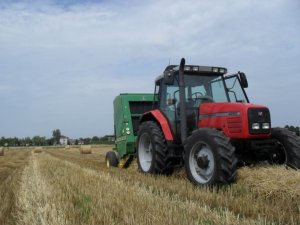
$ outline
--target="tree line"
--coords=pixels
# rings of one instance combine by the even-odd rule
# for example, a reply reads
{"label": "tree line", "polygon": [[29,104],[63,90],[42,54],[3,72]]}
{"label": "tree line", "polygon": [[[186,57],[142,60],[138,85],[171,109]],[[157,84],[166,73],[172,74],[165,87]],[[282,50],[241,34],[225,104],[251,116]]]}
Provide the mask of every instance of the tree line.
{"label": "tree line", "polygon": [[298,127],[286,125],[285,128],[293,132],[298,136],[300,136],[300,128],[297,126]]}
{"label": "tree line", "polygon": [[[12,137],[7,138],[5,137],[1,137],[0,142],[0,146],[40,146],[59,145],[60,143],[60,139],[65,137],[66,136],[62,135],[59,129],[55,129],[57,130],[53,130],[51,138],[47,138],[43,136],[38,136],[38,135],[31,138],[29,137],[22,138]],[[114,142],[115,141],[110,138],[110,136],[102,136],[104,137],[93,136],[93,137],[73,139],[68,139],[68,144],[81,145],[81,144],[85,145],[102,144],[113,144]],[[298,136],[300,136],[300,127],[297,126],[287,125],[286,124],[285,128],[293,132]]]}
{"label": "tree line", "polygon": [[[0,146],[40,146],[59,145],[60,143],[60,139],[63,138],[67,138],[63,135],[62,135],[59,129],[55,129],[52,133],[52,137],[51,138],[47,138],[43,136],[39,136],[37,135],[31,138],[31,137],[20,138],[16,137],[1,137],[0,142]],[[102,144],[113,144],[114,142],[115,141],[110,138],[110,136],[105,136],[101,137],[95,136],[94,137],[82,138],[83,137],[76,139],[67,139],[68,143],[67,144],[81,145]]]}

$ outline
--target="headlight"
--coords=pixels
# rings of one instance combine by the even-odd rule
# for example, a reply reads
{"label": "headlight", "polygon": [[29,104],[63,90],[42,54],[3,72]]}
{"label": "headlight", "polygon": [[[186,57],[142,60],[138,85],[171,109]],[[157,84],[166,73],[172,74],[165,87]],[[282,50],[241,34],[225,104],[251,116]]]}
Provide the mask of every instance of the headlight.
{"label": "headlight", "polygon": [[220,68],[219,71],[221,73],[225,73],[225,69],[224,68]]}
{"label": "headlight", "polygon": [[263,123],[262,125],[262,129],[270,129],[270,124],[268,123]]}
{"label": "headlight", "polygon": [[252,129],[255,130],[259,130],[260,128],[260,127],[259,123],[253,123],[252,125]]}
{"label": "headlight", "polygon": [[212,70],[212,72],[218,72],[220,70],[217,68],[213,67]]}
{"label": "headlight", "polygon": [[186,71],[190,71],[191,69],[191,67],[189,66],[185,66],[184,69]]}
{"label": "headlight", "polygon": [[194,71],[199,71],[199,67],[197,66],[193,66],[192,69]]}

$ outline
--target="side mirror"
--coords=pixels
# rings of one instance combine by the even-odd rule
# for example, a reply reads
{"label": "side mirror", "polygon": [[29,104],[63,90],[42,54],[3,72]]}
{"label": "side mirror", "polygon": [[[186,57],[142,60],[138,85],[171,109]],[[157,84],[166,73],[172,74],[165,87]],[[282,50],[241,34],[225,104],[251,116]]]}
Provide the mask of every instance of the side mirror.
{"label": "side mirror", "polygon": [[248,83],[247,78],[245,74],[246,73],[240,72],[238,72],[240,80],[241,86],[244,88],[248,88]]}
{"label": "side mirror", "polygon": [[165,71],[164,74],[164,80],[163,78],[164,84],[168,85],[172,85],[174,82],[174,73],[170,71]]}

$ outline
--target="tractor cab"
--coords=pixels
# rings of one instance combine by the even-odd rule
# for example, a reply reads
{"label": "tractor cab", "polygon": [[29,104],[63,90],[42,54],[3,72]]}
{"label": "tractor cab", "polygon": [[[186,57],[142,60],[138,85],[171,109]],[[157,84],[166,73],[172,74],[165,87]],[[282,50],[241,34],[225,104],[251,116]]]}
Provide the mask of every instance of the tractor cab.
{"label": "tractor cab", "polygon": [[[184,101],[186,114],[187,132],[189,136],[197,127],[198,123],[200,110],[201,105],[209,103],[227,103],[231,102],[250,103],[244,90],[248,85],[246,77],[244,73],[239,72],[236,74],[225,76],[227,69],[222,67],[194,66],[196,65],[184,65],[184,82],[185,96]],[[157,78],[155,82],[156,86],[155,91],[159,98],[159,108],[168,119],[172,130],[177,140],[180,141],[181,134],[180,123],[180,104],[179,77],[179,66],[171,65],[167,66],[163,74]]]}

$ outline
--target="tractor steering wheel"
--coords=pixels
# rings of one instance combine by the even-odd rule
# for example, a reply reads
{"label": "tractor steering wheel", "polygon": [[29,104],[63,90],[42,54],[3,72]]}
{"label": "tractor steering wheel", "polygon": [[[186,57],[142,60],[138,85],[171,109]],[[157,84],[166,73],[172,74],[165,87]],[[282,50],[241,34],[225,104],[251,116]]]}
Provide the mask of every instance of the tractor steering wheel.
{"label": "tractor steering wheel", "polygon": [[209,103],[214,102],[213,98],[210,96],[204,95],[206,96],[202,95],[204,96],[200,96],[196,98],[193,98],[194,104],[194,106],[199,107],[200,103]]}
{"label": "tractor steering wheel", "polygon": [[200,92],[196,92],[191,95],[192,96],[191,100],[195,102],[194,103],[195,106],[199,106],[200,103],[203,103],[214,102],[213,98],[211,96],[205,95],[202,93]]}
{"label": "tractor steering wheel", "polygon": [[[204,97],[203,93],[199,92],[196,92],[191,95],[191,96],[194,101],[199,98],[201,98],[203,95]],[[199,94],[199,97],[198,96]],[[194,96],[196,97],[193,97]]]}
{"label": "tractor steering wheel", "polygon": [[202,96],[199,98],[202,102],[203,103],[214,102],[213,98],[211,96],[205,95],[206,96]]}

